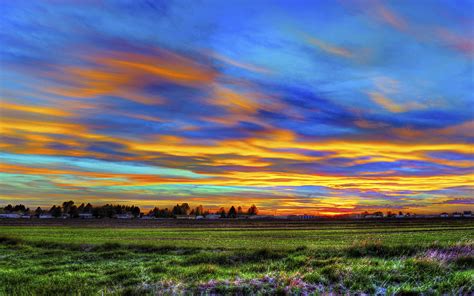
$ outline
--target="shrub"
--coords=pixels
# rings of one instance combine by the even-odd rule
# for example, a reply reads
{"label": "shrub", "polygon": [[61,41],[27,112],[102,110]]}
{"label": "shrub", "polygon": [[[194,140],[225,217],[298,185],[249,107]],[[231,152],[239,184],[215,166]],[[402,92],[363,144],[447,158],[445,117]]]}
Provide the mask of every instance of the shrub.
{"label": "shrub", "polygon": [[469,269],[474,269],[474,256],[462,256],[457,258],[456,257],[455,264],[459,267]]}
{"label": "shrub", "polygon": [[18,238],[14,238],[5,236],[0,236],[0,244],[11,246],[18,245],[22,243],[23,242],[22,240]]}

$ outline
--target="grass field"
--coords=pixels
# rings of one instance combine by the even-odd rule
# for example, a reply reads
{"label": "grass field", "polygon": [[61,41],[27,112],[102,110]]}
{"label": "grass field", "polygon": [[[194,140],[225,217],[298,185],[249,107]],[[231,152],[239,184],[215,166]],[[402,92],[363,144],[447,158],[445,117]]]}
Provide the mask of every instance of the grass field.
{"label": "grass field", "polygon": [[30,221],[0,225],[0,295],[91,295],[114,294],[124,295],[189,294],[239,294],[243,295],[264,294],[351,294],[364,293],[386,295],[438,294],[468,295],[474,291],[474,220],[413,220],[408,221],[379,222],[361,221],[289,222],[285,223],[268,221],[218,224],[219,223],[171,222],[162,223],[158,221],[119,223],[113,221],[75,222],[53,222],[49,223]]}

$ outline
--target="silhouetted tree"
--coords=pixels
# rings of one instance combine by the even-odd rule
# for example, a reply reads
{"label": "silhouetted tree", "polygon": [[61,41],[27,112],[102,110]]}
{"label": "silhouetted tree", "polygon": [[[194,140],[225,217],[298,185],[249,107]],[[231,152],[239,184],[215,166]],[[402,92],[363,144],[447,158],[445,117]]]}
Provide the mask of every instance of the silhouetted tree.
{"label": "silhouetted tree", "polygon": [[51,209],[50,208],[49,212],[53,217],[57,217],[56,218],[61,216],[62,215],[62,211],[60,206],[57,206],[53,205]]}
{"label": "silhouetted tree", "polygon": [[180,205],[178,204],[175,206],[174,206],[172,211],[173,215],[188,215],[190,212],[190,207],[188,203],[184,203]]}
{"label": "silhouetted tree", "polygon": [[190,209],[191,209],[188,203],[183,203],[181,206],[183,216],[184,215],[188,215],[190,213]]}
{"label": "silhouetted tree", "polygon": [[74,204],[74,201],[70,200],[71,201],[63,202],[62,207],[64,213],[67,214],[69,213],[71,208]]}
{"label": "silhouetted tree", "polygon": [[132,206],[131,211],[132,215],[135,217],[139,217],[141,212],[139,207]]}
{"label": "silhouetted tree", "polygon": [[204,209],[202,205],[198,205],[200,206],[196,207],[195,211],[195,215],[198,216],[203,215],[204,213]]}
{"label": "silhouetted tree", "polygon": [[252,205],[248,210],[248,214],[251,215],[256,215],[258,214],[258,210],[256,206],[254,205]]}
{"label": "silhouetted tree", "polygon": [[35,211],[35,216],[39,217],[42,213],[43,215],[43,211],[41,207],[37,207],[37,209]]}
{"label": "silhouetted tree", "polygon": [[23,204],[18,204],[20,205],[15,205],[12,209],[13,212],[23,212],[27,209],[26,208]]}
{"label": "silhouetted tree", "polygon": [[154,209],[150,210],[148,214],[149,216],[153,216],[157,218],[171,218],[173,215],[171,211],[167,208],[163,209],[160,209],[156,207]]}
{"label": "silhouetted tree", "polygon": [[229,208],[228,217],[231,218],[236,218],[237,216],[237,212],[234,206],[231,206],[230,210]]}
{"label": "silhouetted tree", "polygon": [[79,217],[79,213],[80,213],[77,206],[76,205],[72,205],[69,209],[68,214],[69,214],[71,218],[77,218]]}
{"label": "silhouetted tree", "polygon": [[92,213],[93,207],[89,202],[84,208],[83,211],[83,213]]}
{"label": "silhouetted tree", "polygon": [[224,208],[222,206],[218,212],[219,215],[220,213],[221,218],[226,218],[227,214],[226,216],[226,212]]}
{"label": "silhouetted tree", "polygon": [[172,212],[173,215],[180,215],[181,213],[181,209],[178,203],[177,205],[173,207]]}

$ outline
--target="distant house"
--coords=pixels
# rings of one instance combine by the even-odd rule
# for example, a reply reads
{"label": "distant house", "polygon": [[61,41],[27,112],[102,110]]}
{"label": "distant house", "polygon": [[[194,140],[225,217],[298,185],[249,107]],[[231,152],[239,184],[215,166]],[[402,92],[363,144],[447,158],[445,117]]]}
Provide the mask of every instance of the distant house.
{"label": "distant house", "polygon": [[275,217],[272,215],[251,215],[250,214],[249,219],[254,219],[252,220],[259,219],[272,219]]}
{"label": "distant house", "polygon": [[455,214],[454,212],[452,216],[455,218],[463,217],[462,216],[462,214],[458,212],[455,212]]}
{"label": "distant house", "polygon": [[131,214],[127,213],[123,214],[116,214],[114,217],[117,219],[131,219],[134,217]]}
{"label": "distant house", "polygon": [[2,213],[1,215],[0,213],[0,218],[8,218],[13,219],[22,217],[21,216],[21,214],[15,213]]}
{"label": "distant house", "polygon": [[472,211],[464,211],[463,216],[464,217],[472,217]]}
{"label": "distant house", "polygon": [[262,218],[273,218],[282,219],[282,218],[280,217],[285,217],[283,219],[294,220],[307,220],[317,218],[315,217],[317,216],[304,214],[305,215],[297,215],[279,216],[261,216],[251,217],[251,219],[259,219],[259,217]]}
{"label": "distant house", "polygon": [[373,214],[374,218],[383,218],[384,216],[385,215],[381,212],[376,212]]}
{"label": "distant house", "polygon": [[192,220],[196,219],[196,216],[192,215],[176,215],[176,219],[185,220]]}
{"label": "distant house", "polygon": [[394,217],[399,218],[404,218],[407,217],[403,214],[398,214]]}
{"label": "distant house", "polygon": [[151,220],[156,218],[153,216],[145,215],[139,218],[142,220]]}
{"label": "distant house", "polygon": [[195,219],[198,220],[204,219],[204,216],[200,215],[197,215]]}
{"label": "distant house", "polygon": [[92,219],[93,217],[92,213],[79,213],[79,218],[84,219]]}
{"label": "distant house", "polygon": [[440,214],[440,217],[443,218],[448,218],[449,216],[449,214],[445,212],[444,212]]}
{"label": "distant house", "polygon": [[50,214],[40,214],[38,218],[41,219],[50,219],[55,218]]}
{"label": "distant house", "polygon": [[205,219],[213,220],[220,219],[221,217],[221,215],[219,214],[209,214],[205,216]]}
{"label": "distant house", "polygon": [[23,216],[22,214],[20,218],[25,219],[31,219],[32,215],[28,214],[23,214]]}

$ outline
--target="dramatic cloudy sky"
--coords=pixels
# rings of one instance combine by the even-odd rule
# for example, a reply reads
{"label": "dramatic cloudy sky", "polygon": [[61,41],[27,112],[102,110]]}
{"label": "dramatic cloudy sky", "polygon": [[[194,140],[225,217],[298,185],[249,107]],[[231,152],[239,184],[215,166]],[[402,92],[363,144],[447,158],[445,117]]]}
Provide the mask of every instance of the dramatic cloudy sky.
{"label": "dramatic cloudy sky", "polygon": [[66,200],[135,204],[143,207],[168,206],[184,201],[213,208],[225,205],[255,205],[270,213],[341,213],[380,209],[398,211],[434,212],[473,209],[474,159],[473,76],[474,38],[473,1],[375,1],[218,1],[2,1],[0,7],[0,66],[1,100],[0,205],[22,202],[30,206],[48,205]]}

